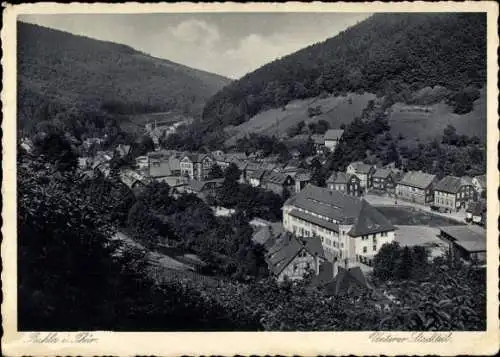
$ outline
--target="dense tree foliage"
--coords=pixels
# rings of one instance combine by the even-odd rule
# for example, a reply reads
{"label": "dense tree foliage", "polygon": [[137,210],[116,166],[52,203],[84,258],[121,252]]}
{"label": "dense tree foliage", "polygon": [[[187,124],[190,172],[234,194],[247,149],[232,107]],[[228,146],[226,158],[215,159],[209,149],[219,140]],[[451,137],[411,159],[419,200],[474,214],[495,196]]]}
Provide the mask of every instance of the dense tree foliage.
{"label": "dense tree foliage", "polygon": [[204,271],[208,273],[232,277],[238,279],[249,279],[259,277],[267,274],[267,268],[264,259],[262,247],[255,245],[251,240],[253,232],[245,215],[240,213],[228,218],[220,217],[215,217],[211,208],[196,196],[191,194],[184,194],[174,197],[169,186],[163,183],[152,183],[145,188],[129,212],[128,219],[128,226],[136,235],[144,245],[151,249],[157,249],[159,245],[181,248],[188,252],[193,252],[200,256],[208,265]]}
{"label": "dense tree foliage", "polygon": [[223,178],[224,176],[224,172],[221,167],[217,164],[214,164],[211,168],[208,175],[209,179],[216,179]]}
{"label": "dense tree foliage", "polygon": [[264,157],[271,155],[278,155],[280,161],[285,162],[290,159],[290,154],[286,145],[275,136],[270,136],[253,133],[237,140],[236,146],[236,150],[241,152],[252,153],[257,151],[261,151]]}
{"label": "dense tree foliage", "polygon": [[[28,132],[35,132],[37,123],[45,120],[58,121],[57,125],[66,131],[73,126],[73,134],[79,137],[79,132],[84,131],[90,133],[101,132],[115,120],[128,120],[123,115],[157,112],[174,111],[187,116],[196,117],[200,115],[206,99],[230,81],[226,78],[194,69],[146,55],[126,46],[92,39],[25,23],[18,23],[18,120],[21,128]],[[60,113],[59,118],[54,118],[56,113]]]}
{"label": "dense tree foliage", "polygon": [[271,221],[279,221],[282,217],[281,209],[284,202],[284,197],[273,192],[262,188],[252,186],[248,184],[239,183],[240,171],[235,164],[230,164],[224,173],[224,180],[222,185],[217,191],[214,201],[216,205],[228,208],[233,208],[239,211],[249,219],[256,217],[262,218]]}
{"label": "dense tree foliage", "polygon": [[125,251],[112,238],[115,229],[110,223],[109,212],[105,213],[88,200],[74,173],[52,173],[54,167],[42,159],[28,159],[24,155],[18,168],[18,279],[19,329],[24,330],[172,330],[179,331],[186,330],[255,329],[259,326],[257,322],[239,315],[231,315],[232,311],[225,309],[213,298],[175,281],[166,281],[159,285],[150,280],[144,270],[143,252],[128,247]]}
{"label": "dense tree foliage", "polygon": [[[284,331],[307,330],[483,330],[485,326],[485,272],[458,263],[451,265],[443,258],[422,265],[426,253],[416,248],[408,249],[387,246],[379,255],[376,269],[392,267],[374,281],[378,293],[368,292],[359,296],[328,297],[319,289],[309,287],[307,278],[303,283],[287,283],[279,285],[272,279],[255,280],[251,277],[265,277],[266,272],[262,247],[250,243],[252,231],[244,214],[222,219],[215,218],[209,209],[193,195],[172,196],[169,185],[157,183],[148,186],[130,211],[129,218],[135,226],[145,218],[162,222],[167,231],[156,230],[172,241],[180,241],[186,247],[196,252],[209,263],[208,269],[244,282],[198,279],[188,275],[183,278],[173,271],[162,275],[162,279],[153,284],[147,272],[144,251],[122,246],[112,239],[115,230],[110,210],[95,205],[98,196],[89,195],[89,187],[70,171],[60,172],[42,156],[36,159],[24,154],[19,156],[18,181],[19,326],[21,330],[161,330],[165,331],[236,330],[280,330]],[[234,182],[229,171],[225,181]],[[380,300],[382,292],[388,296]]]}
{"label": "dense tree foliage", "polygon": [[59,132],[51,132],[48,134],[35,137],[34,143],[35,149],[35,154],[41,156],[54,165],[54,168],[58,171],[74,171],[77,166],[77,157],[72,148],[68,140]]}
{"label": "dense tree foliage", "polygon": [[410,279],[417,280],[428,274],[428,257],[429,255],[425,248],[420,246],[406,247],[402,247],[396,242],[391,242],[393,243],[383,245],[373,260],[374,271],[373,272],[374,277],[383,281],[392,280],[405,280]]}
{"label": "dense tree foliage", "polygon": [[233,125],[243,122],[262,110],[279,107],[291,100],[317,96],[324,92],[346,92],[366,91],[386,95],[394,100],[403,100],[415,91],[427,87],[441,86],[449,90],[448,99],[459,114],[470,111],[472,102],[477,96],[476,88],[484,85],[486,76],[486,15],[477,13],[448,14],[377,14],[322,43],[313,45],[264,66],[225,87],[209,100],[203,111],[203,119],[207,127]]}

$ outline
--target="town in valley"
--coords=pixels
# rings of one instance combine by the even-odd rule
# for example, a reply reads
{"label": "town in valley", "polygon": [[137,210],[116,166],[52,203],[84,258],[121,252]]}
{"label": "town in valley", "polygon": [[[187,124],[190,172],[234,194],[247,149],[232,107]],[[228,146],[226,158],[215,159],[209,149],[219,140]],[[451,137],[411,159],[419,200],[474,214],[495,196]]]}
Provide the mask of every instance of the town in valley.
{"label": "town in valley", "polygon": [[[38,15],[18,21],[18,195],[19,327],[28,331],[89,330],[146,331],[480,331],[486,329],[486,199],[485,18],[482,14],[415,14],[371,14],[338,31],[323,42],[318,41],[236,78],[231,79],[149,55],[128,46],[49,28]],[[188,24],[211,23],[201,15]]]}

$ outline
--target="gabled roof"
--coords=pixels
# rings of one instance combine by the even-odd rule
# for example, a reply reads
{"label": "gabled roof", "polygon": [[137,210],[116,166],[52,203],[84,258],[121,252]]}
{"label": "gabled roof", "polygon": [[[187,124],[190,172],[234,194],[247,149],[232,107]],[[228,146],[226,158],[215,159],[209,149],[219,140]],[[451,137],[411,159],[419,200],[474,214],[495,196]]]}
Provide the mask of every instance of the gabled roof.
{"label": "gabled roof", "polygon": [[393,174],[391,169],[377,169],[374,174],[373,177],[376,178],[386,179],[387,178]]}
{"label": "gabled roof", "polygon": [[381,232],[391,231],[395,229],[395,228],[385,216],[363,199],[362,202],[362,206],[355,224],[351,229],[348,234],[354,237]]}
{"label": "gabled roof", "polygon": [[342,222],[349,222],[354,223],[361,207],[361,201],[357,198],[344,194],[339,191],[333,191],[320,187],[308,184],[304,189],[286,201],[284,205],[292,205],[298,208]]}
{"label": "gabled roof", "polygon": [[360,161],[356,161],[358,162],[353,162],[348,166],[351,166],[357,174],[367,174],[375,167],[372,165],[366,164]]}
{"label": "gabled roof", "polygon": [[210,155],[203,153],[187,153],[189,154],[185,154],[182,159],[184,159],[186,156],[191,162],[196,163],[201,162],[204,158],[209,157],[210,159]]}
{"label": "gabled roof", "polygon": [[299,218],[308,222],[314,223],[314,224],[322,227],[332,231],[339,232],[339,228],[338,224],[331,222],[325,220],[312,215],[302,211],[296,210],[298,209],[294,209],[289,212],[289,216],[290,215],[294,217]]}
{"label": "gabled roof", "polygon": [[417,171],[411,171],[407,173],[403,177],[399,182],[400,186],[401,185],[409,186],[417,188],[424,189],[428,188],[435,179],[437,177],[434,175],[425,173]]}
{"label": "gabled roof", "polygon": [[329,282],[333,279],[333,265],[330,261],[325,261],[320,264],[319,270],[319,274],[313,277],[311,281],[311,286],[323,286]]}
{"label": "gabled roof", "polygon": [[459,177],[451,176],[446,176],[438,182],[437,183],[434,187],[434,190],[437,191],[445,192],[455,194],[460,190],[462,186],[468,185],[472,185],[472,183],[468,183],[468,181],[463,179]]}
{"label": "gabled roof", "polygon": [[346,184],[348,180],[347,175],[343,172],[338,171],[334,171],[330,176],[327,181],[327,183],[342,184]]}
{"label": "gabled roof", "polygon": [[328,130],[327,130],[324,137],[325,141],[328,140],[340,140],[344,132],[344,130],[336,129],[330,129]]}
{"label": "gabled roof", "polygon": [[481,252],[486,251],[486,231],[484,228],[473,226],[459,225],[461,226],[448,226],[440,227],[440,230],[445,233],[453,239],[455,244],[460,246],[469,252]]}
{"label": "gabled roof", "polygon": [[310,171],[303,169],[299,169],[296,174],[294,178],[297,181],[310,181],[312,174]]}
{"label": "gabled roof", "polygon": [[292,176],[282,173],[273,171],[269,171],[264,174],[263,178],[262,178],[264,182],[268,183],[272,183],[280,185],[284,185],[289,177],[291,177]]}
{"label": "gabled roof", "polygon": [[264,176],[266,173],[266,171],[261,169],[258,169],[254,171],[250,171],[248,174],[248,177],[251,178],[255,179],[262,180]]}
{"label": "gabled roof", "polygon": [[[296,207],[298,209],[291,209],[290,214],[297,217],[331,230],[338,231],[338,227],[336,221],[340,223],[353,225],[349,233],[350,236],[355,237],[373,233],[390,231],[396,228],[379,211],[364,200],[345,194],[339,191],[331,190],[315,186],[309,184],[301,191],[286,201],[285,205]],[[313,213],[327,218],[321,218],[311,214]]]}
{"label": "gabled roof", "polygon": [[371,287],[366,280],[363,273],[359,267],[355,267],[347,269],[347,270],[339,266],[337,275],[328,283],[325,286],[326,294],[333,296],[346,295],[354,293],[355,294],[364,290],[371,290]]}
{"label": "gabled roof", "polygon": [[296,237],[285,231],[276,242],[276,244],[270,248],[266,256],[266,260],[270,269],[275,275],[279,275],[294,259],[303,249],[311,255],[320,257],[324,259],[324,251],[319,237],[310,237],[302,239]]}

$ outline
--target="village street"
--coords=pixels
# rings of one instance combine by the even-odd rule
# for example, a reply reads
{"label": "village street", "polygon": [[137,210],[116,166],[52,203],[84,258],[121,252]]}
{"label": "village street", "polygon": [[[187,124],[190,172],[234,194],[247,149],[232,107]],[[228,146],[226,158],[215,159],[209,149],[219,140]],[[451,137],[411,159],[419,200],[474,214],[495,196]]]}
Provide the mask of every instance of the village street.
{"label": "village street", "polygon": [[396,199],[392,197],[381,196],[372,194],[367,194],[363,197],[366,201],[375,206],[406,207],[412,207],[432,214],[437,215],[457,221],[461,223],[465,223],[466,214],[464,209],[458,212],[446,213],[442,213],[435,211],[431,210],[430,206],[425,206],[420,204],[402,200]]}

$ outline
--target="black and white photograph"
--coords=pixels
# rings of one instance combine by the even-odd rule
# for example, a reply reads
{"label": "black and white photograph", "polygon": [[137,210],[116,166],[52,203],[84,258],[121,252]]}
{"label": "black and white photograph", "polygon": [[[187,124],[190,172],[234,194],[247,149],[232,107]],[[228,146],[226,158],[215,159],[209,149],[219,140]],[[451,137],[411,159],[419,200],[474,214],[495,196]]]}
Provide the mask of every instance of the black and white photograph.
{"label": "black and white photograph", "polygon": [[[457,12],[288,11],[283,6],[280,11],[115,12],[89,13],[23,13],[15,19],[15,117],[3,118],[16,123],[15,158],[15,249],[16,327],[35,343],[93,343],[92,332],[368,332],[366,342],[393,342],[391,332],[408,332],[407,343],[460,343],[454,332],[487,332],[490,321],[498,328],[498,315],[488,310],[487,263],[498,266],[498,256],[487,255],[487,222],[495,230],[498,186],[487,187],[489,172],[498,180],[497,163],[489,160],[497,145],[490,137],[487,113],[491,113],[488,88],[488,11]],[[69,342],[60,332],[88,332]],[[489,352],[499,351],[495,339]],[[489,231],[494,242],[497,231]]]}

